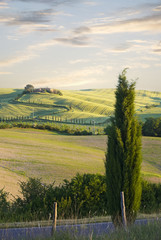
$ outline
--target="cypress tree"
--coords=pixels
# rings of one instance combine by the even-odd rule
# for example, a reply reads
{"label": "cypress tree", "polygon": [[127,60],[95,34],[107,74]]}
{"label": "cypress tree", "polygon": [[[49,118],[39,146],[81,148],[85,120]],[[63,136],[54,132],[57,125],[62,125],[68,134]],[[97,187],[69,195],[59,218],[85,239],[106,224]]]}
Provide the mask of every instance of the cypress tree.
{"label": "cypress tree", "polygon": [[140,206],[141,196],[141,184],[140,171],[142,158],[141,157],[141,127],[138,122],[135,116],[134,102],[135,96],[135,81],[129,84],[126,78],[126,68],[119,76],[117,88],[115,93],[116,99],[114,116],[111,120],[110,128],[109,126],[108,131],[108,142],[105,165],[106,173],[107,192],[108,202],[108,209],[113,221],[116,226],[122,225],[121,209],[120,198],[120,192],[123,191],[125,195],[126,217],[129,225],[135,221],[137,212]]}

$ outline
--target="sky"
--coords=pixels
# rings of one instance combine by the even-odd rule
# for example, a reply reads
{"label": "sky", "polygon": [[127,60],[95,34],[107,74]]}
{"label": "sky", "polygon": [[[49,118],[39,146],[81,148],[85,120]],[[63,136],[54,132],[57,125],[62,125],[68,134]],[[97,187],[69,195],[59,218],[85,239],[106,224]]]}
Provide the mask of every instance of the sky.
{"label": "sky", "polygon": [[60,0],[0,0],[0,88],[23,88],[28,84],[32,84],[35,88],[40,87],[49,87],[63,90],[68,89],[72,90],[104,88],[114,88],[117,86],[118,76],[125,68],[129,68],[127,72],[127,77],[129,81],[136,80],[136,89],[155,91],[161,91],[161,1],[150,0]]}

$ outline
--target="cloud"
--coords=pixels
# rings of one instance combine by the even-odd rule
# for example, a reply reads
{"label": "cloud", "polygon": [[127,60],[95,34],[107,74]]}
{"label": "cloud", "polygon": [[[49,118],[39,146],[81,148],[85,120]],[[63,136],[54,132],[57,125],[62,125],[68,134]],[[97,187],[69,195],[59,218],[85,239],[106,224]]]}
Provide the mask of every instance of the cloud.
{"label": "cloud", "polygon": [[116,53],[121,53],[132,52],[139,53],[148,52],[148,53],[150,52],[152,47],[154,43],[155,42],[141,40],[137,39],[138,40],[133,39],[135,40],[126,40],[125,42],[121,43],[115,47],[111,48],[108,48],[104,50],[105,53],[109,52]]}
{"label": "cloud", "polygon": [[49,16],[54,15],[54,14],[52,10],[53,9],[48,9],[44,10],[38,11],[33,11],[27,12],[25,11],[15,15],[13,18],[9,19],[8,18],[7,24],[10,25],[14,25],[29,24],[38,23],[36,24],[46,23],[50,22]]}
{"label": "cloud", "polygon": [[60,38],[56,38],[55,40],[57,43],[61,43],[67,45],[75,46],[80,47],[85,47],[89,45],[89,38],[85,36],[77,36],[75,37]]}
{"label": "cloud", "polygon": [[161,11],[161,5],[158,6],[153,9],[153,11]]}
{"label": "cloud", "polygon": [[89,27],[83,26],[82,27],[76,28],[74,31],[75,34],[81,34],[84,33],[82,34],[86,33],[90,33],[91,29]]}
{"label": "cloud", "polygon": [[[79,86],[87,84],[92,84],[90,83],[98,82],[98,76],[100,77],[104,72],[105,67],[100,65],[101,66],[96,66],[80,69],[82,70],[76,70],[72,72],[53,77],[54,78],[45,78],[37,80],[32,81],[31,84],[38,86],[53,86],[59,88],[63,88],[70,87]],[[61,68],[61,72],[65,72],[62,70]]]}
{"label": "cloud", "polygon": [[25,34],[30,33],[35,31],[44,32],[53,32],[58,31],[64,27],[62,26],[57,26],[54,24],[53,23],[55,17],[58,16],[65,16],[70,17],[73,15],[64,12],[62,11],[56,11],[51,8],[47,8],[49,9],[44,9],[36,11],[30,11],[14,12],[9,14],[3,13],[0,17],[0,22],[5,24],[10,27],[11,26],[17,26],[19,27],[19,31],[18,34]]}
{"label": "cloud", "polygon": [[88,26],[82,26],[74,30],[74,33],[84,34],[110,34],[119,33],[148,32],[155,32],[160,33],[161,31],[161,14],[156,13],[151,15],[142,17],[132,18],[124,20],[103,18],[102,23],[98,24],[99,23],[91,23],[89,22]]}
{"label": "cloud", "polygon": [[0,75],[7,75],[14,74],[12,72],[0,72]]}
{"label": "cloud", "polygon": [[159,61],[160,63],[160,58],[156,57],[148,56],[144,56],[140,58],[145,61],[153,62],[156,61],[154,62],[158,61],[157,62]]}
{"label": "cloud", "polygon": [[91,32],[94,34],[110,34],[124,32],[143,32],[141,31],[150,32],[161,32],[161,15],[159,14],[156,15],[148,16],[140,18],[136,18],[128,20],[118,21],[111,24],[107,24],[97,25],[91,27]]}
{"label": "cloud", "polygon": [[75,38],[59,38],[35,44],[31,45],[28,46],[24,51],[15,53],[15,56],[5,59],[1,60],[0,63],[0,67],[5,67],[9,66],[26,61],[27,61],[39,56],[41,51],[43,51],[49,47],[53,46],[57,44],[62,44],[81,47],[86,47],[88,43],[87,44],[88,37],[86,40],[86,37],[79,37]]}
{"label": "cloud", "polygon": [[27,52],[25,53],[17,56],[11,57],[11,58],[0,61],[0,67],[4,67],[16,64],[16,63],[20,63],[31,59],[37,55],[33,53],[29,53]]}
{"label": "cloud", "polygon": [[25,50],[20,53],[19,52],[14,56],[7,59],[3,60],[0,61],[0,67],[5,67],[19,63],[21,63],[25,61],[27,61],[39,56],[39,52],[44,50],[50,46],[52,46],[56,44],[53,40],[51,40],[33,45],[28,46],[26,50]]}
{"label": "cloud", "polygon": [[28,25],[21,25],[18,31],[18,33],[22,35],[23,34],[27,34],[33,32],[54,32],[59,30],[59,27],[53,26],[55,25],[51,26],[47,24],[29,24],[31,25],[26,24]]}
{"label": "cloud", "polygon": [[155,64],[156,67],[161,67],[161,63],[157,63],[159,64]]}
{"label": "cloud", "polygon": [[132,44],[126,43],[122,44],[119,45],[119,46],[112,49],[109,49],[108,52],[118,53],[129,52],[132,48]]}
{"label": "cloud", "polygon": [[161,54],[161,41],[153,47],[153,53],[160,54]]}
{"label": "cloud", "polygon": [[58,6],[62,4],[66,4],[74,2],[74,0],[44,0],[46,1],[42,0],[26,0],[28,1],[24,0],[12,0],[15,1],[25,2],[26,4],[26,2],[30,3],[30,2],[34,3],[45,4],[49,4],[53,6]]}
{"label": "cloud", "polygon": [[151,68],[151,64],[141,63],[143,62],[138,61],[136,62],[129,63],[127,64],[122,66],[121,68],[123,69],[127,68],[132,69],[144,69]]}
{"label": "cloud", "polygon": [[15,18],[11,17],[0,16],[0,23],[5,23],[15,20],[13,19]]}
{"label": "cloud", "polygon": [[83,3],[86,5],[92,6],[96,6],[100,3],[92,1],[91,1],[87,1]]}
{"label": "cloud", "polygon": [[89,59],[78,59],[70,61],[70,64],[85,63],[89,62]]}
{"label": "cloud", "polygon": [[142,44],[143,42],[143,44],[150,43],[146,40],[138,39],[134,39],[132,40],[127,40],[127,42],[132,43],[138,43]]}
{"label": "cloud", "polygon": [[9,8],[8,3],[4,2],[0,2],[0,9],[4,9]]}

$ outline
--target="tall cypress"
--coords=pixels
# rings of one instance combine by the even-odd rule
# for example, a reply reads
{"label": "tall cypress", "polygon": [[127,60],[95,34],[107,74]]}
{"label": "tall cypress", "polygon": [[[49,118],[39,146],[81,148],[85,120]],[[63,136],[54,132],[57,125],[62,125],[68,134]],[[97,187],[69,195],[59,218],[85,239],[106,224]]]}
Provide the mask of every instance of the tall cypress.
{"label": "tall cypress", "polygon": [[134,100],[135,98],[135,82],[129,83],[126,77],[126,68],[119,76],[117,88],[115,93],[116,99],[114,116],[111,120],[111,124],[108,130],[108,142],[105,165],[106,173],[107,192],[108,202],[108,206],[109,212],[115,225],[122,225],[121,209],[120,200],[120,192],[124,191],[125,197],[125,201],[127,222],[130,224],[134,222],[138,210],[140,206],[141,194],[141,184],[140,171],[142,158],[141,157],[141,127],[138,122],[135,116]]}

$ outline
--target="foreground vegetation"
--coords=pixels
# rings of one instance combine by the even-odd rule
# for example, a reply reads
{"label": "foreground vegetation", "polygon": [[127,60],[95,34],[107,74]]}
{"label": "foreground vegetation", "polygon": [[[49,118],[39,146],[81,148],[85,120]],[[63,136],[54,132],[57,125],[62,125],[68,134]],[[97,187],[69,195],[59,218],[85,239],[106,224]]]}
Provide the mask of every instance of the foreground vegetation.
{"label": "foreground vegetation", "polygon": [[[154,222],[146,224],[147,225],[134,225],[129,228],[128,227],[128,231],[123,230],[120,229],[111,233],[112,234],[104,234],[100,236],[95,236],[91,233],[89,233],[89,236],[78,236],[78,234],[69,232],[61,233],[56,233],[53,237],[45,239],[46,240],[91,240],[136,240],[160,240],[161,232],[160,224],[161,224],[159,220],[158,222]],[[39,240],[43,238],[40,238],[36,240]]]}
{"label": "foreground vegetation", "polygon": [[[49,220],[53,210],[53,203],[56,202],[58,203],[58,219],[74,219],[87,217],[104,216],[110,215],[109,202],[108,198],[106,194],[106,185],[105,176],[96,174],[84,174],[82,175],[78,174],[70,180],[64,180],[63,184],[56,186],[54,184],[44,184],[41,179],[29,178],[29,180],[20,182],[20,189],[21,195],[16,197],[10,202],[7,198],[7,194],[4,190],[0,190],[0,222],[14,222],[40,220]],[[145,213],[159,213],[161,210],[161,184],[152,184],[142,180],[142,192],[141,201],[140,212]]]}

